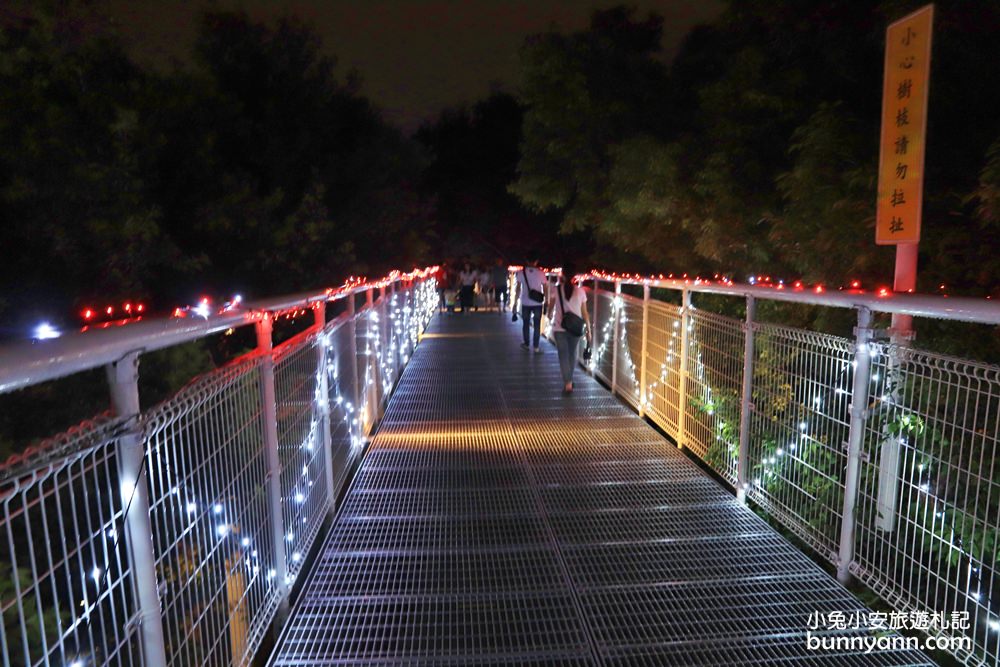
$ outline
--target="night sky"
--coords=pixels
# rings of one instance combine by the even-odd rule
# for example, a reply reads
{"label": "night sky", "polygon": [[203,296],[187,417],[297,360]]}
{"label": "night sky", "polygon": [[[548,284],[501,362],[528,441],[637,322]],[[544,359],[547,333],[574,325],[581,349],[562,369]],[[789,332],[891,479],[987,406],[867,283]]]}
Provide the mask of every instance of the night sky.
{"label": "night sky", "polygon": [[[199,13],[205,7],[245,9],[254,19],[269,19],[288,13],[299,17],[319,33],[328,52],[338,57],[341,77],[351,66],[360,72],[363,82],[362,92],[374,101],[388,121],[410,132],[444,108],[481,99],[498,83],[504,90],[517,91],[518,51],[526,36],[543,31],[554,24],[565,32],[584,28],[593,9],[614,6],[615,1],[571,0],[325,0],[215,2],[183,0],[109,0],[107,6],[137,60],[165,67],[174,59],[184,60],[190,53]],[[642,15],[653,10],[664,17],[664,58],[671,58],[687,30],[720,14],[724,4],[717,0],[643,0],[627,4],[637,6]]]}

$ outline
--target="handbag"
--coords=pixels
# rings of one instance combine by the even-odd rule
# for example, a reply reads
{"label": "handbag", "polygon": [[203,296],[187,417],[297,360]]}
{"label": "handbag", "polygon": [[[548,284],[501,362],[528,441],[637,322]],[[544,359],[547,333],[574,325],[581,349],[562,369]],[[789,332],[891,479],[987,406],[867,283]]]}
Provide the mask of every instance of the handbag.
{"label": "handbag", "polygon": [[524,282],[528,289],[528,295],[531,300],[538,302],[544,302],[544,295],[542,291],[538,290],[532,288],[529,283],[526,274],[526,269],[522,269],[522,274],[524,278]]}
{"label": "handbag", "polygon": [[583,318],[571,312],[566,311],[563,299],[563,285],[561,284],[557,287],[562,314],[561,323],[562,328],[568,333],[575,336],[582,336],[584,331],[584,322]]}

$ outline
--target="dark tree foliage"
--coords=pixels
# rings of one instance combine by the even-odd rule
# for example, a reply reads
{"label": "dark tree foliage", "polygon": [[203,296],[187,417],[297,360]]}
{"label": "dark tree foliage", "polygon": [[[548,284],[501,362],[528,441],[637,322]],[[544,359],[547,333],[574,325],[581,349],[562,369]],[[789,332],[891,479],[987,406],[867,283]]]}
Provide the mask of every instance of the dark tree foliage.
{"label": "dark tree foliage", "polygon": [[437,120],[421,127],[415,137],[432,156],[421,183],[422,192],[434,203],[434,229],[443,257],[471,257],[486,261],[500,255],[510,261],[523,261],[523,255],[530,247],[548,255],[556,252],[556,217],[531,214],[506,188],[513,179],[518,159],[523,111],[515,97],[499,91],[471,107],[445,110]]}
{"label": "dark tree foliage", "polygon": [[424,224],[429,212],[416,189],[424,162],[419,146],[385,123],[361,91],[355,73],[338,78],[335,59],[325,55],[318,37],[291,17],[269,26],[253,22],[244,13],[210,12],[202,18],[193,65],[162,73],[144,71],[131,61],[111,29],[87,3],[51,3],[5,15],[0,36],[0,208],[4,222],[5,260],[0,267],[3,287],[0,317],[18,330],[44,316],[72,325],[74,309],[83,305],[146,297],[162,309],[188,302],[204,289],[223,297],[236,291],[258,296],[337,283],[350,273],[374,273],[395,265],[411,266],[427,259]]}
{"label": "dark tree foliage", "polygon": [[[340,75],[311,30],[290,17],[265,26],[238,12],[209,12],[202,18],[193,63],[164,73],[144,70],[131,61],[97,4],[67,0],[0,10],[0,256],[0,339],[24,338],[31,325],[45,318],[64,328],[79,326],[80,307],[142,299],[162,313],[207,293],[221,299],[238,292],[253,298],[338,284],[350,274],[376,275],[389,268],[422,265],[429,258],[427,230],[430,209],[416,189],[426,161],[419,145],[388,125],[361,92],[357,74]],[[107,408],[107,397],[98,378],[78,376],[58,385],[45,385],[0,398],[0,456]],[[229,354],[221,346],[189,345],[143,357],[144,376],[158,380],[143,387],[144,403],[160,399]]]}
{"label": "dark tree foliage", "polygon": [[[585,228],[632,255],[620,268],[777,274],[836,284],[858,277],[868,283],[891,284],[892,249],[874,247],[873,234],[885,26],[925,3],[905,1],[762,1],[733,1],[718,20],[691,32],[669,69],[657,58],[660,19],[619,8],[594,13],[589,29],[569,35],[551,32],[527,39],[522,53],[525,117],[518,176],[511,189],[527,206],[561,215],[563,231]],[[946,283],[952,293],[982,294],[996,289],[999,267],[990,241],[996,237],[997,148],[988,149],[1000,139],[1000,88],[986,84],[1000,75],[1000,3],[936,2],[920,286],[926,292]]]}

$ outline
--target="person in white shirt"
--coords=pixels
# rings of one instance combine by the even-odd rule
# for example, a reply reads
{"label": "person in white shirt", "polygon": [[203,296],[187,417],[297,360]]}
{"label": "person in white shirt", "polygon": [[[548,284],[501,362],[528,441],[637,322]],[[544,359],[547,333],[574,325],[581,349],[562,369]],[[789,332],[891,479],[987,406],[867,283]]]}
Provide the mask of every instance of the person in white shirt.
{"label": "person in white shirt", "polygon": [[467,313],[470,307],[474,307],[474,289],[476,281],[478,277],[478,272],[472,268],[469,262],[465,262],[462,270],[459,274],[460,296],[460,302],[463,313]]}
{"label": "person in white shirt", "polygon": [[579,285],[575,285],[573,279],[576,273],[575,267],[570,261],[562,264],[562,275],[558,284],[549,298],[548,311],[551,317],[564,385],[564,393],[571,393],[573,389],[573,374],[576,364],[580,340],[583,336],[573,334],[563,327],[563,319],[566,313],[571,313],[582,319],[588,333],[590,329],[589,316],[586,306],[587,298],[585,289]]}
{"label": "person in white shirt", "polygon": [[[517,272],[517,281],[515,289],[514,302],[520,298],[521,308],[523,342],[521,347],[529,350],[529,333],[533,322],[534,329],[532,343],[535,353],[540,353],[540,326],[547,282],[544,272],[538,268],[538,259],[536,255],[529,255],[529,263],[522,270]],[[537,298],[532,297],[534,292]]]}
{"label": "person in white shirt", "polygon": [[484,307],[489,308],[493,306],[493,288],[490,271],[484,265],[479,272],[477,281],[479,288],[479,293],[483,302]]}

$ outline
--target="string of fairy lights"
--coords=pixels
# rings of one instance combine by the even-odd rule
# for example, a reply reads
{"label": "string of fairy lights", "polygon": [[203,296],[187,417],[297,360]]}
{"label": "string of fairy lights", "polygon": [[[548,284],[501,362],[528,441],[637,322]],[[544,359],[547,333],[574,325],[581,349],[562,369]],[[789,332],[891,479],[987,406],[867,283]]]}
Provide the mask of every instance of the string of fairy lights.
{"label": "string of fairy lights", "polygon": [[[650,409],[657,388],[666,384],[680,359],[678,338],[684,317],[683,310],[673,323],[664,357],[659,366],[659,373],[646,386],[646,392],[640,391],[629,345],[626,308],[622,296],[616,295],[610,299],[611,313],[597,333],[597,345],[588,366],[592,372],[598,370],[615,337],[614,326],[618,322],[619,369],[623,368],[632,381],[637,399],[644,409]],[[820,423],[812,424],[807,417],[794,424],[796,434],[785,445],[762,457],[750,484],[760,490],[759,499],[766,501],[765,485],[778,478],[791,479],[793,465],[810,465],[806,458],[812,446],[825,446],[822,434],[813,433]],[[991,600],[986,598],[988,587],[982,580],[982,570],[970,545],[966,545],[956,533],[953,518],[942,537],[947,540],[947,549],[957,550],[966,559],[968,575],[965,594],[970,600],[986,609],[986,625],[992,632],[1000,632],[1000,620],[993,615]],[[727,445],[734,461],[737,444],[729,435],[729,424],[714,409],[714,390],[710,383],[693,320],[687,323],[689,349],[705,412],[713,417],[714,437]],[[914,449],[911,467],[911,487],[925,499],[935,520],[942,524],[947,520],[949,511],[960,513],[958,508],[949,509],[945,500],[936,496],[931,468]],[[921,419],[894,395],[895,389],[891,387],[877,394],[877,408],[894,410],[902,429],[897,440],[902,448],[912,444],[907,434]],[[857,360],[843,360],[839,386],[816,392],[802,409],[822,412],[829,398],[841,398],[842,404],[851,393],[851,370],[857,366]],[[877,387],[889,380],[878,372],[879,360],[886,366],[889,355],[888,345],[872,342],[868,346],[873,368],[869,382]],[[752,285],[769,286],[775,289],[810,290],[820,295],[826,288],[821,285],[807,287],[800,281],[786,283],[752,275],[748,281]],[[594,271],[589,275],[603,281],[630,280],[651,283],[657,278]],[[875,290],[879,297],[889,296],[890,291],[884,287]],[[847,289],[860,290],[860,281],[851,281]],[[716,280],[725,284],[733,284],[728,278],[716,275]],[[660,275],[659,279],[673,279],[674,275]],[[680,409],[685,409],[683,396],[680,401]],[[707,282],[696,277],[695,282]]]}
{"label": "string of fairy lights", "polygon": [[[372,286],[383,288],[390,283],[404,281],[413,287],[402,294],[394,293],[387,306],[391,325],[390,351],[398,351],[399,356],[393,359],[382,353],[379,313],[373,307],[363,318],[366,323],[365,337],[370,342],[363,356],[375,355],[376,364],[365,364],[364,378],[357,394],[363,398],[359,407],[345,396],[331,339],[331,332],[321,331],[314,342],[324,351],[315,373],[326,373],[330,397],[322,395],[322,377],[316,375],[313,401],[316,409],[306,436],[297,447],[302,472],[282,499],[282,508],[293,508],[291,525],[286,526],[285,540],[290,551],[285,585],[293,584],[304,555],[297,546],[295,525],[308,524],[312,508],[307,506],[308,497],[317,482],[317,475],[323,474],[320,455],[331,456],[333,452],[322,452],[321,421],[316,418],[316,412],[323,416],[324,405],[331,420],[337,415],[346,426],[352,459],[366,443],[365,430],[370,423],[365,417],[372,408],[372,390],[379,381],[388,393],[398,368],[407,363],[424,330],[437,310],[438,300],[435,275],[437,267],[404,275],[396,271]],[[182,529],[185,534],[214,535],[218,544],[233,544],[233,562],[242,561],[249,579],[245,584],[248,589],[262,572],[261,555],[251,536],[243,533],[235,515],[231,517],[223,499],[200,501],[195,493],[185,492],[183,483],[169,488],[169,495],[178,509],[177,514],[186,518],[189,523]],[[100,593],[111,567],[94,565],[85,575],[98,589],[92,600],[85,580],[80,615],[68,632],[89,621],[104,596]],[[352,278],[340,288],[326,291],[329,297],[352,296],[365,280]],[[104,533],[116,546],[120,535],[113,524]],[[123,483],[122,496],[128,503],[136,490]],[[268,568],[265,580],[271,586],[277,577],[276,568]],[[241,302],[240,298],[223,305],[228,310]],[[83,660],[69,662],[72,667],[83,667]],[[376,377],[372,369],[377,369],[382,377]],[[327,505],[321,504],[319,509],[325,513]],[[209,316],[196,311],[197,316]]]}

